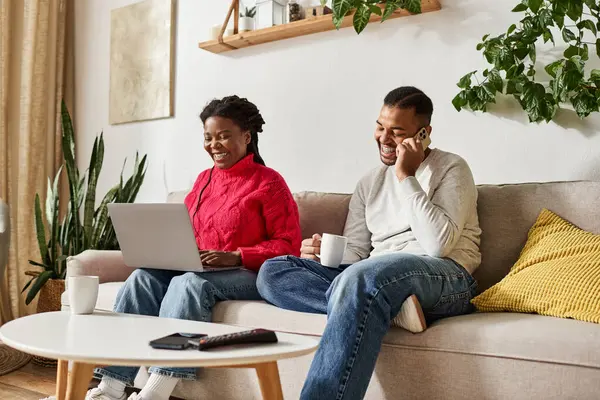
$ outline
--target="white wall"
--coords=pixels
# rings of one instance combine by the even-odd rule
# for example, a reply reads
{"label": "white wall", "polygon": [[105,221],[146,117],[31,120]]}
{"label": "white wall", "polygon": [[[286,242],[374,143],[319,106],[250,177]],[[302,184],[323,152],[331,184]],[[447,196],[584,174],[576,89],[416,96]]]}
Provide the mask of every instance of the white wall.
{"label": "white wall", "polygon": [[80,166],[86,167],[95,133],[104,131],[106,146],[105,165],[99,184],[102,193],[116,181],[124,158],[133,156],[136,150],[149,155],[150,165],[145,183],[138,201],[163,201],[168,191],[186,189],[200,171],[212,164],[202,148],[202,129],[198,114],[208,100],[230,94],[245,96],[258,105],[267,123],[260,139],[260,149],[267,164],[282,173],[293,191],[306,190],[351,192],[358,178],[370,168],[379,164],[372,133],[383,97],[392,88],[402,85],[414,85],[424,90],[435,101],[433,146],[461,154],[471,164],[477,183],[501,183],[533,181],[591,179],[600,180],[600,115],[581,121],[570,111],[561,112],[557,123],[535,125],[527,123],[527,116],[513,103],[506,101],[491,114],[457,113],[450,102],[459,89],[454,85],[464,73],[487,66],[475,46],[484,33],[500,33],[519,17],[509,11],[516,1],[478,0],[443,0],[443,11],[389,21],[370,26],[358,37],[351,28],[292,39],[217,55],[198,49],[198,42],[207,38],[209,26],[222,21],[228,2],[223,0],[178,0],[176,53],[175,118],[112,126],[108,122],[110,10],[134,2],[130,0],[87,0],[76,2],[76,125]]}

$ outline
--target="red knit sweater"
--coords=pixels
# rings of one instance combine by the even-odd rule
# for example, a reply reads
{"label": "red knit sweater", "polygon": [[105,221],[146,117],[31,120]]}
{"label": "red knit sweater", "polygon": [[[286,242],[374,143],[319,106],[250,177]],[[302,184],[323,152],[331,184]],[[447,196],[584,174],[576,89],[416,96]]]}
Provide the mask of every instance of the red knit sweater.
{"label": "red knit sweater", "polygon": [[212,172],[212,178],[202,194],[200,205],[196,211],[199,194],[209,181],[211,170],[203,171],[198,177],[191,192],[186,196],[185,202],[192,220],[197,243],[199,250],[240,251],[244,267],[257,271],[265,260],[282,255],[299,255],[301,243],[298,208],[286,183],[278,172],[254,162],[252,153],[225,171],[215,167]]}

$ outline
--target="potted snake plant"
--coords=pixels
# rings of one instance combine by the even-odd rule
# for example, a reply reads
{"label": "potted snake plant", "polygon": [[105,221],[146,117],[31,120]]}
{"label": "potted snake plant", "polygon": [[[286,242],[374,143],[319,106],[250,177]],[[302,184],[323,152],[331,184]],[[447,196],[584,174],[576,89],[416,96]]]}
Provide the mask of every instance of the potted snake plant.
{"label": "potted snake plant", "polygon": [[[66,106],[63,101],[61,110],[62,126],[62,147],[64,162],[52,182],[49,177],[44,207],[40,195],[36,194],[34,207],[35,225],[37,238],[41,259],[28,261],[36,269],[25,273],[32,277],[21,292],[27,291],[26,304],[30,304],[39,293],[37,312],[58,311],[61,307],[60,298],[65,289],[66,257],[78,254],[87,249],[118,250],[119,246],[108,212],[107,204],[112,202],[133,203],[145,178],[146,168],[146,155],[140,159],[137,153],[132,174],[125,182],[122,170],[119,182],[109,190],[96,208],[96,187],[103,163],[104,153],[103,134],[95,138],[88,170],[82,175],[79,170],[75,158],[75,137],[70,116]],[[58,185],[63,171],[67,174],[69,190],[69,198],[61,198]],[[66,213],[60,215],[61,205],[66,202]]]}

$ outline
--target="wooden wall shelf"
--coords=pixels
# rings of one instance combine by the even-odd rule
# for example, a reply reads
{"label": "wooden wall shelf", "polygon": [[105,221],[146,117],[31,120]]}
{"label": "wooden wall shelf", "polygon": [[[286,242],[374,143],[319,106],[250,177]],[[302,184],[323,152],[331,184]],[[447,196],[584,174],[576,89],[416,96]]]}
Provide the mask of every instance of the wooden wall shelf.
{"label": "wooden wall shelf", "polygon": [[[218,40],[207,41],[199,43],[199,48],[214,53],[222,53],[252,46],[311,34],[333,30],[335,29],[332,20],[332,15],[323,15],[325,16],[312,17],[299,21],[258,30],[241,33],[226,37],[224,37],[222,43]],[[423,13],[437,11],[441,9],[441,5],[439,0],[422,0],[421,7]],[[398,10],[388,18],[391,19],[413,15],[405,10]],[[352,20],[354,16],[350,15],[345,17],[342,26],[343,28],[353,26]],[[370,19],[370,23],[380,21],[381,17],[373,13]]]}

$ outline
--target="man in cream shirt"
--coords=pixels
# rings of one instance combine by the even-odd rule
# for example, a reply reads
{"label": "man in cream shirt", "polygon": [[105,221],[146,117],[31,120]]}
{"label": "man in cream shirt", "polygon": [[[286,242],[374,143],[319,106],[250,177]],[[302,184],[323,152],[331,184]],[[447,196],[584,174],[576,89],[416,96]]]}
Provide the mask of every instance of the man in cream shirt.
{"label": "man in cream shirt", "polygon": [[301,258],[286,256],[267,261],[260,269],[257,284],[263,298],[276,306],[297,311],[328,314],[328,321],[301,395],[301,399],[360,399],[364,397],[374,369],[383,338],[392,323],[415,332],[423,331],[427,324],[441,318],[472,312],[470,301],[476,292],[476,283],[471,275],[480,263],[480,232],[477,211],[477,191],[469,166],[460,156],[437,149],[425,149],[417,134],[424,129],[430,136],[433,105],[428,96],[415,87],[399,87],[387,95],[376,123],[375,138],[383,165],[365,175],[358,183],[351,199],[344,234],[349,240],[344,262],[339,268],[324,267],[318,261],[321,237],[317,234],[303,242]]}

